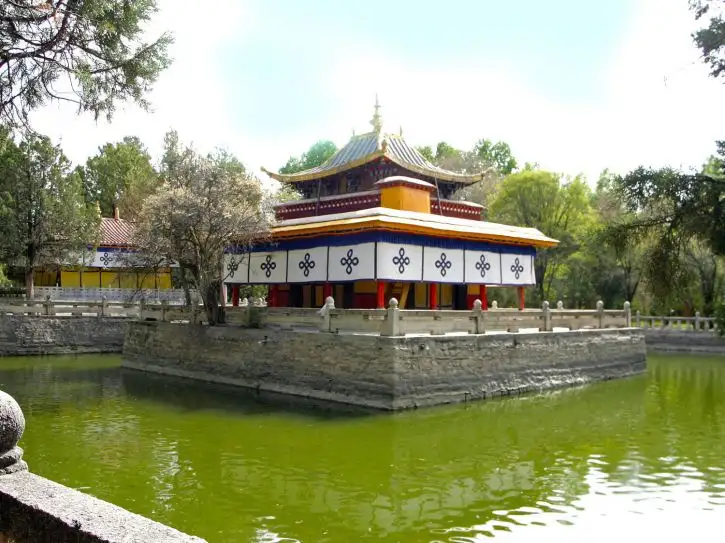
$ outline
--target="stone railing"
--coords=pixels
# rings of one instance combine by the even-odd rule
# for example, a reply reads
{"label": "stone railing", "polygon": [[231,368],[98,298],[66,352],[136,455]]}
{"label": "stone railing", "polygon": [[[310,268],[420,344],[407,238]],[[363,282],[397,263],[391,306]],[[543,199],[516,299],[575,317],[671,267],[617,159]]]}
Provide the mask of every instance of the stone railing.
{"label": "stone railing", "polygon": [[596,310],[585,310],[551,309],[546,301],[540,309],[513,310],[496,308],[496,303],[490,310],[483,310],[481,300],[476,300],[472,311],[449,310],[400,310],[396,299],[392,298],[387,309],[370,310],[336,309],[333,298],[329,297],[322,309],[292,308],[238,307],[227,308],[227,321],[245,326],[269,327],[287,329],[305,329],[331,332],[360,333],[387,336],[398,336],[412,334],[430,334],[435,335],[455,333],[480,334],[495,332],[515,332],[532,329],[544,332],[583,329],[628,328],[632,325],[631,310],[628,302],[622,310],[604,310],[602,302],[598,302]]}
{"label": "stone railing", "polygon": [[699,312],[696,312],[694,317],[664,316],[642,316],[638,310],[633,318],[633,325],[640,328],[651,329],[700,332],[717,332],[718,330],[716,319],[709,317],[701,317]]}
{"label": "stone railing", "polygon": [[[128,302],[144,300],[148,303],[158,303],[165,301],[170,304],[179,305],[185,304],[185,294],[183,289],[144,289],[122,288],[92,288],[70,287],[34,287],[34,300],[41,300],[91,302],[100,302],[104,299],[110,302]],[[196,296],[194,291],[191,296]]]}
{"label": "stone railing", "polygon": [[19,543],[52,542],[57,543],[128,543],[133,542],[204,543],[202,539],[184,534],[174,529],[98,499],[31,473],[23,458],[23,451],[18,445],[25,428],[24,416],[17,402],[7,393],[0,391],[0,541]]}
{"label": "stone railing", "polygon": [[[327,332],[340,332],[395,336],[411,334],[429,334],[515,332],[526,330],[548,331],[632,327],[632,318],[629,302],[620,310],[604,310],[601,301],[594,310],[564,309],[560,303],[552,310],[546,301],[540,309],[499,309],[495,301],[490,309],[484,310],[480,300],[476,300],[473,310],[400,310],[396,298],[391,298],[388,309],[336,309],[334,299],[330,297],[322,308],[268,308],[261,299],[248,303],[245,299],[239,307],[226,306],[226,319],[228,323],[251,327],[265,327],[289,329],[309,329]],[[6,300],[0,303],[0,315],[17,315],[69,317],[84,316],[133,318],[166,322],[201,323],[206,320],[203,306],[188,307],[171,305],[163,301],[159,304],[103,302],[98,303],[62,302],[58,301],[32,302]]]}

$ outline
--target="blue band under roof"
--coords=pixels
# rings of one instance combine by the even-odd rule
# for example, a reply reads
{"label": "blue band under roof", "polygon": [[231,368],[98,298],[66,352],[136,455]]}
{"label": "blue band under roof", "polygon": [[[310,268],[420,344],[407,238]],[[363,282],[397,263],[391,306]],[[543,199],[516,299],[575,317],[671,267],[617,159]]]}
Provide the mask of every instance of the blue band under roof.
{"label": "blue band under roof", "polygon": [[[489,251],[513,254],[537,254],[534,246],[504,244],[425,236],[414,234],[380,231],[368,231],[354,234],[326,235],[299,239],[282,240],[256,245],[251,248],[251,252],[263,252],[279,250],[295,250],[308,249],[321,246],[342,246],[372,242],[383,242],[401,244],[419,245],[444,249],[459,249]],[[225,252],[238,253],[247,251],[230,248]]]}

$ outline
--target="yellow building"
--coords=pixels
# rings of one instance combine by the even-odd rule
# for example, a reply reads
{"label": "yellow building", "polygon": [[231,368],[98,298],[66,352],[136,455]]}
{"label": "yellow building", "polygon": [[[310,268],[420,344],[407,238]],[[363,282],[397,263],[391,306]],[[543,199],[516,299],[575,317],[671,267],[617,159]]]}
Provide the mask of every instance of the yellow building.
{"label": "yellow building", "polygon": [[123,256],[133,252],[133,248],[130,243],[133,226],[130,222],[120,218],[117,209],[114,218],[101,218],[101,242],[98,248],[86,256],[82,265],[72,266],[62,266],[59,271],[40,270],[35,273],[35,286],[57,286],[67,288],[163,289],[172,289],[171,268],[161,268],[156,270],[131,267]]}

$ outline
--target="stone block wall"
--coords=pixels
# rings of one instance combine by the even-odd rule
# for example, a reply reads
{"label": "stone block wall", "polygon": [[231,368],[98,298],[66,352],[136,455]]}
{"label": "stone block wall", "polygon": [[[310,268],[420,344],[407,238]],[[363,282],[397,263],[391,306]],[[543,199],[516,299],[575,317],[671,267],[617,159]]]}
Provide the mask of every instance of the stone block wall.
{"label": "stone block wall", "polygon": [[699,354],[720,354],[725,355],[725,337],[719,336],[716,332],[706,331],[701,331],[697,332],[693,331],[658,329],[644,329],[648,351],[654,353],[664,353],[673,352]]}
{"label": "stone block wall", "polygon": [[245,329],[229,327],[208,327],[155,322],[133,322],[129,325],[123,352],[123,365],[130,368],[252,388],[257,390],[295,395],[388,410],[461,401],[573,385],[598,380],[629,376],[644,371],[646,354],[643,333],[638,330],[593,330],[539,334],[380,337],[374,336]]}
{"label": "stone block wall", "polygon": [[120,353],[122,348],[128,320],[121,318],[71,317],[0,315],[0,356],[99,353]]}

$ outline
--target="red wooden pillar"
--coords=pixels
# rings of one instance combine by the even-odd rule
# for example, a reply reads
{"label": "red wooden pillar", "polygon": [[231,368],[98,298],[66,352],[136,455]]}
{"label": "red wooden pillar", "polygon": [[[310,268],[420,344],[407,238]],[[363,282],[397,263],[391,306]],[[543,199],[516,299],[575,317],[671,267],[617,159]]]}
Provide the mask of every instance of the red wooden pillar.
{"label": "red wooden pillar", "polygon": [[524,310],[525,308],[525,287],[519,285],[518,290],[518,300],[519,310]]}
{"label": "red wooden pillar", "polygon": [[270,285],[269,288],[269,294],[267,304],[268,307],[277,307],[277,301],[278,285]]}
{"label": "red wooden pillar", "polygon": [[430,310],[434,310],[438,309],[438,287],[437,283],[430,283],[429,286],[429,294]]}
{"label": "red wooden pillar", "polygon": [[487,312],[488,307],[487,290],[487,286],[485,285],[480,285],[480,298],[482,305],[482,309]]}
{"label": "red wooden pillar", "polygon": [[384,281],[378,280],[377,283],[377,309],[383,309],[386,307],[385,300],[385,288],[386,284]]}
{"label": "red wooden pillar", "polygon": [[239,306],[239,296],[240,292],[239,285],[235,283],[232,287],[232,304],[235,308]]}
{"label": "red wooden pillar", "polygon": [[332,286],[330,283],[326,282],[323,287],[323,296],[325,304],[328,297],[332,297]]}

